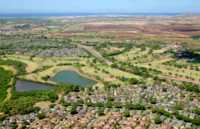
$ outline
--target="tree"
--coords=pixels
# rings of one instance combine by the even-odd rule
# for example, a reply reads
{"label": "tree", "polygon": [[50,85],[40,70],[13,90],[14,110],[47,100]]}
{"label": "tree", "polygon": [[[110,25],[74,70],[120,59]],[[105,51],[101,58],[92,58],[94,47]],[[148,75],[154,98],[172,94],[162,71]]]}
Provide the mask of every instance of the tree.
{"label": "tree", "polygon": [[128,82],[131,84],[138,84],[139,82],[137,79],[133,78],[129,78]]}
{"label": "tree", "polygon": [[161,124],[162,122],[161,118],[160,120],[160,115],[156,115],[154,119],[155,124]]}
{"label": "tree", "polygon": [[126,117],[130,117],[130,113],[126,108],[123,112],[123,116]]}
{"label": "tree", "polygon": [[37,113],[39,114],[37,115],[39,119],[44,119],[46,116],[47,115],[43,112],[39,112],[41,113]]}
{"label": "tree", "polygon": [[104,107],[98,107],[96,112],[98,116],[102,116],[105,115],[104,112]]}

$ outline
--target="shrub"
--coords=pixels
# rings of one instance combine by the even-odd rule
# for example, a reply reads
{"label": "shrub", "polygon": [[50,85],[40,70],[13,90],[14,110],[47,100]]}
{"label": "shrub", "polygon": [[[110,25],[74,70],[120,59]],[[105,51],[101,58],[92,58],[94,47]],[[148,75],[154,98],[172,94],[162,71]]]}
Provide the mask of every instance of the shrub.
{"label": "shrub", "polygon": [[172,114],[170,112],[166,111],[162,108],[153,108],[152,111],[153,113],[157,113],[157,114],[166,116],[167,117],[172,117]]}
{"label": "shrub", "polygon": [[179,103],[177,103],[174,105],[174,109],[177,110],[182,110],[183,108],[183,104]]}
{"label": "shrub", "polygon": [[122,108],[123,106],[123,104],[119,102],[113,102],[113,107],[118,108]]}
{"label": "shrub", "polygon": [[39,112],[41,113],[37,113],[39,114],[37,115],[39,119],[44,119],[46,116],[47,115],[43,112]]}
{"label": "shrub", "polygon": [[184,83],[183,85],[183,89],[185,89],[187,91],[191,92],[200,93],[200,90],[198,85],[195,85],[191,83]]}
{"label": "shrub", "polygon": [[123,116],[126,117],[130,117],[130,113],[127,109],[123,111]]}
{"label": "shrub", "polygon": [[113,105],[112,101],[108,101],[105,103],[105,107],[108,108],[112,108],[113,106]]}
{"label": "shrub", "polygon": [[0,117],[0,122],[6,119],[7,115],[5,114],[1,114]]}
{"label": "shrub", "polygon": [[163,122],[160,118],[160,115],[156,115],[154,119],[155,124],[161,124]]}
{"label": "shrub", "polygon": [[11,123],[11,129],[17,129],[18,127],[17,123],[16,122],[12,122],[14,123]]}
{"label": "shrub", "polygon": [[127,109],[132,110],[146,110],[146,107],[141,103],[135,103],[137,104],[130,103],[126,103],[125,106]]}
{"label": "shrub", "polygon": [[104,103],[98,102],[97,102],[93,105],[96,107],[104,107]]}
{"label": "shrub", "polygon": [[75,104],[74,103],[71,107],[69,112],[71,112],[69,113],[73,115],[78,113],[77,110],[77,105]]}
{"label": "shrub", "polygon": [[105,115],[104,112],[104,108],[103,107],[99,107],[96,112],[98,116],[101,116]]}
{"label": "shrub", "polygon": [[185,122],[189,122],[195,125],[200,125],[200,117],[193,118],[193,119],[186,116],[182,115],[177,112],[176,111],[175,115],[177,119],[185,121]]}
{"label": "shrub", "polygon": [[138,84],[140,82],[138,80],[134,78],[131,78],[127,81],[131,84]]}
{"label": "shrub", "polygon": [[51,77],[47,75],[47,76],[42,77],[42,80],[46,81]]}
{"label": "shrub", "polygon": [[71,85],[61,84],[57,90],[60,90],[65,92],[65,94],[67,94],[71,92],[79,92],[81,89],[82,91],[81,87],[73,85]]}
{"label": "shrub", "polygon": [[105,83],[104,89],[107,91],[109,91],[111,89],[115,89],[119,87],[119,85],[115,84]]}
{"label": "shrub", "polygon": [[200,115],[200,108],[196,108],[193,110],[193,114],[194,113],[198,115]]}
{"label": "shrub", "polygon": [[151,96],[149,99],[150,103],[152,104],[156,104],[157,100],[155,97]]}

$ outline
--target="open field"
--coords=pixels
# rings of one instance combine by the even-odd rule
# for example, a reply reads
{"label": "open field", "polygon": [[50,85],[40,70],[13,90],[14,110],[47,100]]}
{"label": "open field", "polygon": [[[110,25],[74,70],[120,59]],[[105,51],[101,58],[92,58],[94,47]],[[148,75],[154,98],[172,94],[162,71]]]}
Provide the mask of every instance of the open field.
{"label": "open field", "polygon": [[[105,128],[126,128],[172,129],[200,129],[200,16],[140,16],[138,17],[75,17],[71,18],[65,17],[52,17],[41,19],[6,19],[0,22],[0,68],[2,76],[0,83],[0,90],[2,94],[0,96],[0,128],[15,126],[29,128],[85,128],[89,129],[94,128],[98,129]],[[84,78],[93,80],[97,83],[90,87],[82,87],[74,85],[59,83],[51,79],[59,73],[66,70],[74,71],[79,75]],[[24,92],[18,92],[14,84],[19,80],[26,80],[35,83],[45,84],[54,88],[51,90],[43,90]]]}

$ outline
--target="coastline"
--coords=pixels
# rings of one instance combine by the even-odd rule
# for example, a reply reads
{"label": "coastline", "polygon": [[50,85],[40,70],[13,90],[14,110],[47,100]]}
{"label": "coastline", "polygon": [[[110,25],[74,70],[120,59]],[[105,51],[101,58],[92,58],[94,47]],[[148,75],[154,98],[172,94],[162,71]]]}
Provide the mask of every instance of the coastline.
{"label": "coastline", "polygon": [[0,18],[39,18],[46,17],[44,18],[51,17],[62,17],[73,18],[90,17],[126,17],[143,16],[182,16],[191,15],[193,16],[198,15],[199,17],[200,13],[0,13]]}

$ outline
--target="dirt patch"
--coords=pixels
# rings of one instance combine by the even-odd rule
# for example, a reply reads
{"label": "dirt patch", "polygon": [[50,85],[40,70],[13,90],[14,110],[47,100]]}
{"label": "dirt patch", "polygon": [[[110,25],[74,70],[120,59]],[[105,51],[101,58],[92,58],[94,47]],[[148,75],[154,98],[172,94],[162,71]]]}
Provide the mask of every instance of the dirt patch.
{"label": "dirt patch", "polygon": [[81,33],[79,32],[51,32],[53,33],[49,33],[48,36],[49,37],[70,37],[77,36],[81,36]]}
{"label": "dirt patch", "polygon": [[43,102],[39,102],[34,105],[36,107],[38,107],[42,109],[49,109],[49,108],[52,103],[49,101],[41,101]]}
{"label": "dirt patch", "polygon": [[135,26],[126,24],[118,24],[120,25],[112,24],[103,24],[105,25],[101,24],[94,25],[91,24],[89,25],[85,25],[84,28],[85,31],[131,31],[135,30]]}

